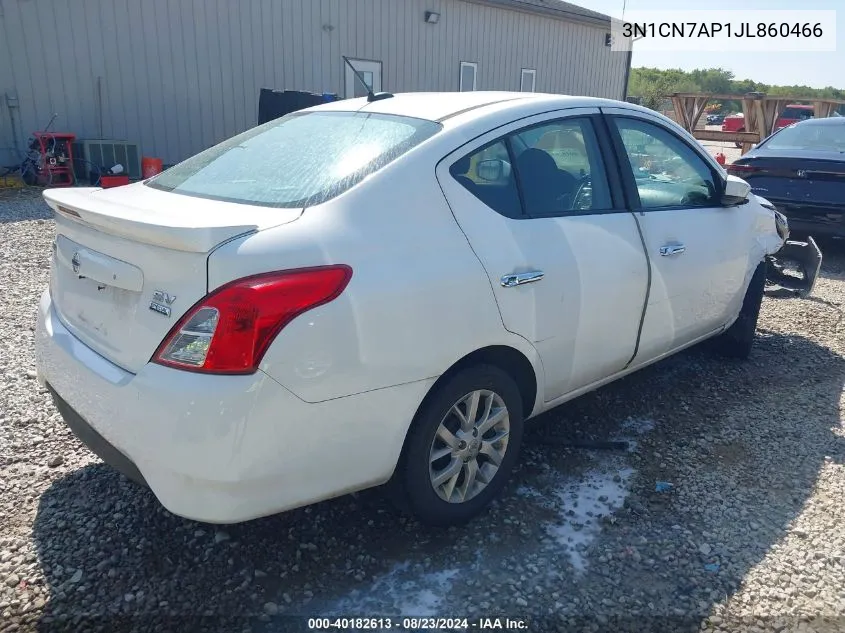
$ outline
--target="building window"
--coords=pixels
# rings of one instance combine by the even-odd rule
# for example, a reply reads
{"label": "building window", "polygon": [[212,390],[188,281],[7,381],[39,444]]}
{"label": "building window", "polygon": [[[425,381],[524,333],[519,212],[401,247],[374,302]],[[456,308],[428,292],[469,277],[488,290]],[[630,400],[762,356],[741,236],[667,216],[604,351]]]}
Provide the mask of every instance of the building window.
{"label": "building window", "polygon": [[478,64],[474,62],[462,62],[460,64],[459,89],[461,91],[475,91],[477,86],[477,70]]}
{"label": "building window", "polygon": [[524,68],[521,71],[521,77],[520,92],[535,92],[536,70]]}

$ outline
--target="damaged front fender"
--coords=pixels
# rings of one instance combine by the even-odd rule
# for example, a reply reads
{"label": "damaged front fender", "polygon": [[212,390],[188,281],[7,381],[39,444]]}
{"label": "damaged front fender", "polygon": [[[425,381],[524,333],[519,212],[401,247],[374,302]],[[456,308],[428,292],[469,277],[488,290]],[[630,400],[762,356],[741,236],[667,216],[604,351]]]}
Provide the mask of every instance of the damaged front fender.
{"label": "damaged front fender", "polygon": [[814,288],[822,263],[822,254],[820,250],[812,236],[808,236],[806,241],[790,240],[790,233],[787,218],[779,212],[767,201],[760,199],[761,205],[770,210],[774,213],[777,232],[782,242],[781,247],[772,252],[767,251],[767,282],[793,292],[802,298],[810,295]]}
{"label": "damaged front fender", "polygon": [[812,292],[821,267],[822,254],[815,241],[812,237],[808,236],[806,241],[787,240],[781,249],[775,253],[767,256],[768,263],[767,270],[767,281],[783,288],[794,291],[803,298],[809,296]]}

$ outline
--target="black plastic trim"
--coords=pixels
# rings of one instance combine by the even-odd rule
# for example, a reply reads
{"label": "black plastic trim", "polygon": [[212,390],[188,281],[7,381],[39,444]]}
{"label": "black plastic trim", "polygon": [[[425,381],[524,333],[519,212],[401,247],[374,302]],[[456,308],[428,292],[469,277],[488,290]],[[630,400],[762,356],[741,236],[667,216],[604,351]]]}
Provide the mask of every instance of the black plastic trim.
{"label": "black plastic trim", "polygon": [[73,432],[88,448],[105,462],[132,480],[144,486],[150,487],[135,464],[126,456],[103,437],[89,424],[48,384],[47,387],[53,398],[55,404],[67,425]]}

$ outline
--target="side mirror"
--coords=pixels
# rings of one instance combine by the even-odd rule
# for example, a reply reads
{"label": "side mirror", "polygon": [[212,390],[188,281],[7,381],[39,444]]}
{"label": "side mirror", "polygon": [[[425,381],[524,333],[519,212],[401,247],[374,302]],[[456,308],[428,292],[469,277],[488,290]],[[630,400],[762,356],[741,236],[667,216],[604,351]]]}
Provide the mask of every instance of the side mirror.
{"label": "side mirror", "polygon": [[477,177],[484,181],[493,182],[497,182],[510,175],[510,165],[502,160],[492,159],[480,161],[477,165],[476,169]]}
{"label": "side mirror", "polygon": [[721,204],[724,206],[733,206],[741,204],[745,202],[751,192],[751,186],[745,181],[733,175],[728,175],[725,184],[724,191],[721,198]]}

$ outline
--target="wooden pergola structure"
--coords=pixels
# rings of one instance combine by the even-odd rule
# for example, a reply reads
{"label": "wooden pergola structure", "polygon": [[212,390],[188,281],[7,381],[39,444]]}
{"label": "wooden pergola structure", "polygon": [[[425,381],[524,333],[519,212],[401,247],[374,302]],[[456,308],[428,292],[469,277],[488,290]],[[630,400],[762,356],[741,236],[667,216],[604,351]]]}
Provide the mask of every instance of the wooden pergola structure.
{"label": "wooden pergola structure", "polygon": [[[838,106],[845,105],[845,100],[798,97],[768,96],[763,93],[749,93],[745,95],[704,93],[673,93],[671,97],[677,122],[699,140],[705,140],[742,143],[742,153],[749,151],[752,145],[769,136],[774,130],[774,125],[785,106],[795,103],[810,103],[814,106],[814,118],[823,118],[830,117]],[[724,101],[726,100],[740,101],[745,120],[743,132],[725,132],[713,130],[696,129],[699,120],[710,101]]]}

